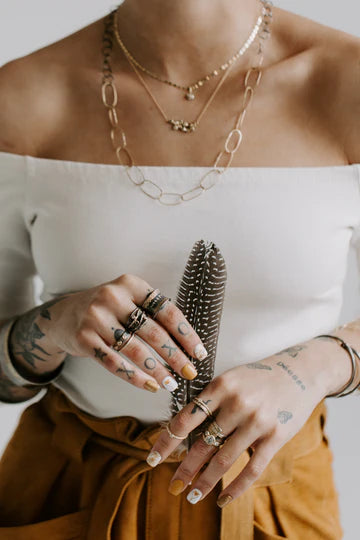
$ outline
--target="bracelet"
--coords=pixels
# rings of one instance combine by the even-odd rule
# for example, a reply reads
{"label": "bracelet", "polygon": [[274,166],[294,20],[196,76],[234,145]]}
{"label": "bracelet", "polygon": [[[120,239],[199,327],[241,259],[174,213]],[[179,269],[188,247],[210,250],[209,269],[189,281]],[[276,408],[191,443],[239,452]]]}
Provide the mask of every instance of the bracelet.
{"label": "bracelet", "polygon": [[360,359],[359,354],[342,339],[338,336],[324,334],[322,335],[315,336],[315,338],[328,337],[339,341],[342,348],[346,350],[350,357],[352,364],[352,372],[351,376],[349,380],[342,389],[335,393],[329,394],[324,397],[342,397],[346,396],[350,394],[360,387],[360,383],[357,383],[355,387],[351,390],[347,391],[353,383],[357,375],[358,371],[358,367],[355,355]]}
{"label": "bracelet", "polygon": [[9,345],[11,332],[19,317],[14,317],[1,326],[0,331],[0,367],[7,378],[16,386],[27,386],[31,385],[36,386],[43,386],[53,382],[59,377],[64,366],[64,361],[53,371],[49,374],[35,376],[23,375],[19,373],[19,367],[15,368],[11,355]]}

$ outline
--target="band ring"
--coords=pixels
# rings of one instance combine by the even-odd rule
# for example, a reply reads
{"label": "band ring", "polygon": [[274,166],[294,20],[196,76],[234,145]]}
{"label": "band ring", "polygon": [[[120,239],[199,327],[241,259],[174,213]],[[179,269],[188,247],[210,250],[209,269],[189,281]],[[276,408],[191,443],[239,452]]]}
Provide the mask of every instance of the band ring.
{"label": "band ring", "polygon": [[147,322],[148,318],[146,314],[141,307],[136,307],[129,315],[125,326],[127,331],[132,333],[137,331]]}
{"label": "band ring", "polygon": [[226,437],[224,434],[223,429],[219,426],[215,420],[214,419],[207,427],[207,431],[209,431],[209,433],[217,437],[222,439]]}
{"label": "band ring", "polygon": [[221,439],[219,440],[218,441],[219,436],[210,433],[208,429],[207,429],[201,433],[203,439],[205,443],[209,446],[221,447],[224,443],[225,441]]}
{"label": "band ring", "polygon": [[160,289],[153,289],[146,297],[144,301],[140,307],[149,315],[154,319],[155,319],[158,313],[163,306],[166,301],[171,301],[171,299],[161,294]]}
{"label": "band ring", "polygon": [[129,343],[134,336],[134,334],[129,332],[125,329],[120,333],[119,331],[117,340],[112,347],[113,349],[119,352],[122,349]]}
{"label": "band ring", "polygon": [[165,427],[170,437],[171,438],[175,439],[182,440],[186,438],[186,435],[185,437],[179,436],[175,434],[170,430],[169,423],[167,423],[166,422]]}
{"label": "band ring", "polygon": [[202,409],[202,410],[208,417],[213,418],[213,414],[212,412],[207,405],[201,398],[195,397],[194,397],[192,401],[192,402],[200,408]]}

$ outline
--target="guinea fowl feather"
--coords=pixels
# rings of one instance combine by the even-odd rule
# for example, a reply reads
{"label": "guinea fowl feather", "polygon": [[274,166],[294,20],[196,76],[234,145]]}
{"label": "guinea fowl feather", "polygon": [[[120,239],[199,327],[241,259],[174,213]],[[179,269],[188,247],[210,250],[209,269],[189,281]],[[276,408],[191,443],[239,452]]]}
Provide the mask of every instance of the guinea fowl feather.
{"label": "guinea fowl feather", "polygon": [[[193,246],[187,261],[183,275],[178,288],[175,304],[183,313],[187,320],[196,331],[203,343],[208,353],[207,357],[203,361],[190,356],[180,344],[179,346],[194,365],[198,373],[195,379],[188,381],[173,371],[173,375],[178,383],[178,388],[173,392],[170,407],[170,416],[175,415],[207,386],[214,377],[215,362],[217,346],[224,300],[227,275],[225,261],[218,248],[213,242],[206,242],[200,239]],[[189,449],[194,439],[194,433],[185,441],[185,445]]]}

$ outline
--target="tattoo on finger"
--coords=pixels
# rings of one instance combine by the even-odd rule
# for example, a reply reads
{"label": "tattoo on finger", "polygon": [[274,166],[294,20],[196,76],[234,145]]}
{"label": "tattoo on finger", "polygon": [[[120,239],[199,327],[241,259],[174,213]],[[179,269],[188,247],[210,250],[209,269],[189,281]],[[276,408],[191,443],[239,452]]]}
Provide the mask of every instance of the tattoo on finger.
{"label": "tattoo on finger", "polygon": [[130,379],[134,376],[135,372],[135,371],[129,368],[127,368],[125,362],[122,362],[122,368],[119,368],[115,371],[118,372],[126,373],[126,374],[129,380]]}
{"label": "tattoo on finger", "polygon": [[169,344],[164,344],[160,347],[168,350],[168,356],[171,357],[172,353],[177,351],[177,347],[171,345],[171,343],[167,343]]}
{"label": "tattoo on finger", "polygon": [[155,368],[156,366],[156,360],[154,358],[150,357],[148,357],[147,359],[146,357],[144,364],[147,369],[151,370]]}
{"label": "tattoo on finger", "polygon": [[[197,411],[198,410],[202,410],[196,403],[191,411],[191,414],[195,414]],[[207,404],[213,400],[210,399],[203,402],[205,403],[206,404]]]}
{"label": "tattoo on finger", "polygon": [[186,335],[190,332],[189,327],[185,322],[180,322],[178,326],[178,330],[180,334],[185,336]]}
{"label": "tattoo on finger", "polygon": [[95,358],[97,358],[101,360],[103,362],[107,355],[106,354],[106,353],[99,348],[96,348],[94,349],[95,353]]}

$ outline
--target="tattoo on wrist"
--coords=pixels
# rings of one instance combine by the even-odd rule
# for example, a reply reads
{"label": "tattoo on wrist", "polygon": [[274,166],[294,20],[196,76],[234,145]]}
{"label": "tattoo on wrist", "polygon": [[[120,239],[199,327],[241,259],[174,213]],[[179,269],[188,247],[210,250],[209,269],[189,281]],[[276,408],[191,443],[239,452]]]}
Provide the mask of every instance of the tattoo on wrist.
{"label": "tattoo on wrist", "polygon": [[291,412],[284,410],[280,410],[279,408],[278,412],[277,417],[280,423],[283,424],[287,423],[288,421],[292,419],[293,416]]}
{"label": "tattoo on wrist", "polygon": [[300,351],[305,349],[307,348],[306,345],[294,345],[296,346],[292,346],[280,351],[280,352],[275,353],[275,356],[285,354],[287,354],[294,358],[298,355]]}
{"label": "tattoo on wrist", "polygon": [[280,367],[285,371],[291,376],[291,378],[301,390],[305,391],[306,389],[305,385],[303,383],[298,376],[298,375],[295,374],[294,371],[281,361],[278,361],[276,365]]}
{"label": "tattoo on wrist", "polygon": [[268,371],[272,370],[272,367],[262,363],[262,361],[258,361],[252,363],[246,364],[246,367],[249,369],[255,369],[268,370]]}

